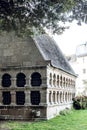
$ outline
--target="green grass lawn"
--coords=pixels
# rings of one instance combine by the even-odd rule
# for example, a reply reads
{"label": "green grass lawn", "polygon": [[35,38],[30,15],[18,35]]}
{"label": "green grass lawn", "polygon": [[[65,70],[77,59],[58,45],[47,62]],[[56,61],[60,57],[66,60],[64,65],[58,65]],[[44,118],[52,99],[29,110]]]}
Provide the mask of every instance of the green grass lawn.
{"label": "green grass lawn", "polygon": [[1,122],[0,125],[0,130],[3,130],[1,129],[6,130],[4,129],[9,130],[87,130],[87,110],[81,110],[75,111],[76,110],[72,111],[68,114],[64,116],[65,115],[57,116],[57,117],[47,121],[30,122],[25,122],[11,121]]}

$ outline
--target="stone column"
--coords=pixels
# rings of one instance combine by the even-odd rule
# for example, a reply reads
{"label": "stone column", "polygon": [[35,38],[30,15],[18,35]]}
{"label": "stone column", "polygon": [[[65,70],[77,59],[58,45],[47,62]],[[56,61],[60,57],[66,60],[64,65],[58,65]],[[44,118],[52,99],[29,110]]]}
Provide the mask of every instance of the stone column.
{"label": "stone column", "polygon": [[31,101],[30,98],[31,100],[30,96],[30,92],[31,91],[27,90],[25,92],[25,105],[27,106],[31,105]]}
{"label": "stone column", "polygon": [[64,102],[63,101],[63,92],[60,92],[60,103]]}
{"label": "stone column", "polygon": [[2,102],[2,91],[0,91],[0,105],[4,104]]}
{"label": "stone column", "polygon": [[71,94],[69,92],[69,102],[72,100],[70,99],[71,97],[70,98]]}
{"label": "stone column", "polygon": [[51,91],[51,104],[53,104],[53,91]]}
{"label": "stone column", "polygon": [[[45,91],[41,90],[40,93],[41,98],[40,103],[40,105],[47,105],[47,101],[45,100],[47,99],[46,90]],[[49,101],[49,98],[48,99]]]}
{"label": "stone column", "polygon": [[68,102],[68,93],[67,91],[66,98],[66,102]]}
{"label": "stone column", "polygon": [[72,92],[71,94],[71,102],[72,100]]}
{"label": "stone column", "polygon": [[57,91],[57,105],[58,103],[58,95],[59,93]]}
{"label": "stone column", "polygon": [[60,92],[58,92],[58,104],[60,104]]}
{"label": "stone column", "polygon": [[64,96],[63,98],[64,100],[64,104],[65,102],[65,91],[63,95]]}
{"label": "stone column", "polygon": [[49,105],[50,104],[49,101],[49,90],[47,90],[46,95],[46,104]]}
{"label": "stone column", "polygon": [[49,91],[49,102],[51,105],[51,91]]}
{"label": "stone column", "polygon": [[67,102],[69,102],[69,94],[68,92],[67,98]]}
{"label": "stone column", "polygon": [[16,105],[16,92],[15,91],[11,91],[11,105]]}
{"label": "stone column", "polygon": [[29,77],[24,78],[26,79],[26,82],[25,87],[30,87],[31,86],[30,83]]}
{"label": "stone column", "polygon": [[11,79],[11,86],[12,88],[16,87],[16,79],[17,78],[13,77]]}
{"label": "stone column", "polygon": [[42,85],[40,86],[44,87],[49,86],[48,79],[47,78],[49,77],[43,77],[42,80]]}
{"label": "stone column", "polygon": [[2,78],[0,78],[0,88],[2,88]]}
{"label": "stone column", "polygon": [[30,88],[31,86],[31,76],[29,76],[28,78],[27,76],[27,80],[26,84],[28,84]]}
{"label": "stone column", "polygon": [[55,90],[55,104],[57,104],[57,92]]}

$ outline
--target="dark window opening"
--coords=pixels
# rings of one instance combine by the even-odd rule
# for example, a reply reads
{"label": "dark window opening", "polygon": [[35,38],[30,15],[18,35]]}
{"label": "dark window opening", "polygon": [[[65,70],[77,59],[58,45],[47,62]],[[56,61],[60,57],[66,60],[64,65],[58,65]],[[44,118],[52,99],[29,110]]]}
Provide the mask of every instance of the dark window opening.
{"label": "dark window opening", "polygon": [[22,91],[18,92],[16,92],[16,104],[19,105],[24,105],[25,101],[25,93]]}
{"label": "dark window opening", "polygon": [[11,96],[10,92],[3,92],[3,104],[5,105],[9,105],[11,102]]}
{"label": "dark window opening", "polygon": [[2,77],[2,86],[5,87],[10,87],[11,85],[11,76],[8,74],[4,74]]}
{"label": "dark window opening", "polygon": [[26,78],[25,80],[26,76],[22,73],[19,73],[16,78],[17,78],[16,83],[17,87],[24,87],[26,83]]}
{"label": "dark window opening", "polygon": [[86,69],[84,67],[83,72],[83,74],[86,74]]}
{"label": "dark window opening", "polygon": [[40,101],[40,92],[38,91],[31,91],[31,104],[34,105],[39,105]]}
{"label": "dark window opening", "polygon": [[38,73],[36,72],[32,74],[31,79],[31,85],[34,86],[40,86],[42,84],[41,75]]}

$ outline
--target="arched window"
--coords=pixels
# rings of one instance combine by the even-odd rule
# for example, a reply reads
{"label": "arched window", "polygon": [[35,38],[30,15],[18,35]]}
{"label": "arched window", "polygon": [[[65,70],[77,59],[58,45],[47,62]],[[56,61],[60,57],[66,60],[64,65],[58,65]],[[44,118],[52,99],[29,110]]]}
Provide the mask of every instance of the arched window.
{"label": "arched window", "polygon": [[25,101],[25,93],[23,91],[20,91],[16,92],[16,104],[19,105],[24,105]]}
{"label": "arched window", "polygon": [[52,94],[50,90],[49,95],[49,103],[51,103],[51,96]]}
{"label": "arched window", "polygon": [[53,103],[55,103],[55,92],[53,92]]}
{"label": "arched window", "polygon": [[53,78],[53,84],[55,87],[56,83],[56,75],[54,73]]}
{"label": "arched window", "polygon": [[67,103],[67,97],[68,99],[67,93],[66,91],[65,96],[65,100]]}
{"label": "arched window", "polygon": [[65,76],[63,79],[63,87],[65,87]]}
{"label": "arched window", "polygon": [[69,78],[68,85],[70,88],[70,80]]}
{"label": "arched window", "polygon": [[26,79],[24,78],[26,78],[25,74],[21,73],[18,73],[16,77],[17,78],[16,83],[17,87],[24,87],[26,83]]}
{"label": "arched window", "polygon": [[63,101],[63,95],[61,91],[60,93],[60,103],[64,102]]}
{"label": "arched window", "polygon": [[59,88],[59,75],[57,75],[57,85]]}
{"label": "arched window", "polygon": [[57,92],[57,103],[59,103],[59,92]]}
{"label": "arched window", "polygon": [[5,105],[9,105],[11,102],[11,96],[10,92],[3,92],[3,104]]}
{"label": "arched window", "polygon": [[42,84],[41,75],[37,72],[36,72],[32,74],[31,77],[31,85],[34,86],[40,86]]}
{"label": "arched window", "polygon": [[68,85],[68,78],[66,78],[66,88]]}
{"label": "arched window", "polygon": [[40,92],[38,91],[31,91],[31,104],[34,105],[39,105],[40,101]]}
{"label": "arched window", "polygon": [[62,88],[62,75],[60,78],[60,85]]}
{"label": "arched window", "polygon": [[50,77],[49,84],[52,85],[52,74],[50,72]]}
{"label": "arched window", "polygon": [[6,75],[5,73],[2,77],[2,86],[5,87],[10,87],[11,85],[11,76],[10,75],[6,73]]}
{"label": "arched window", "polygon": [[67,79],[67,87],[69,87],[69,79]]}

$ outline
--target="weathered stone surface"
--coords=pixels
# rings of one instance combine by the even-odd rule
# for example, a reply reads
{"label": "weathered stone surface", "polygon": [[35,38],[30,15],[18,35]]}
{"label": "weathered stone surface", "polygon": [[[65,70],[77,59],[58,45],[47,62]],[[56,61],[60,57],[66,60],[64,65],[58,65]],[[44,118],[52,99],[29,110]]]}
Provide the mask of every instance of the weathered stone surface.
{"label": "weathered stone surface", "polygon": [[[34,43],[33,39],[29,37],[30,38],[18,38],[18,37],[13,34],[15,33],[9,34],[10,33],[6,34],[7,33],[0,35],[0,62],[1,60],[0,64],[4,67],[5,66],[20,66],[18,65],[23,66],[23,65],[28,66],[34,66],[38,65],[42,64],[41,65],[45,64],[45,62],[39,51]],[[38,57],[38,61],[37,59]]]}
{"label": "weathered stone surface", "polygon": [[[28,37],[22,38],[18,37],[13,33],[15,32],[9,33],[3,32],[0,36],[0,119],[14,119],[26,120],[45,119],[49,119],[59,114],[59,111],[65,109],[66,107],[70,108],[72,105],[72,99],[75,95],[75,81],[76,77],[75,74],[63,56],[62,52],[60,50],[52,39],[46,35],[40,36],[36,38],[33,40],[32,38]],[[5,87],[2,82],[3,80],[3,75],[7,75],[7,73],[10,77],[10,81],[11,83],[9,87]],[[40,79],[36,78],[34,82],[41,82],[40,87],[39,85],[34,86],[31,84],[32,78],[32,74],[36,74],[35,73],[40,75]],[[24,96],[18,98],[20,99],[23,98],[25,104],[19,105],[21,104],[17,104],[17,92],[23,92]],[[3,93],[5,92],[9,92],[10,94],[9,99],[11,96],[11,101],[7,106],[4,102],[4,98],[6,99],[9,97],[4,97]],[[25,85],[23,86],[18,87],[17,82],[18,84],[18,74],[23,74],[24,78],[20,77],[21,80],[20,83],[25,81]],[[35,97],[33,100],[38,100],[40,101],[38,105],[32,103],[32,97],[31,94],[33,92],[38,92],[39,96],[39,100],[37,94],[33,95]],[[6,84],[7,83],[9,82],[7,77],[7,79],[5,79]]]}

